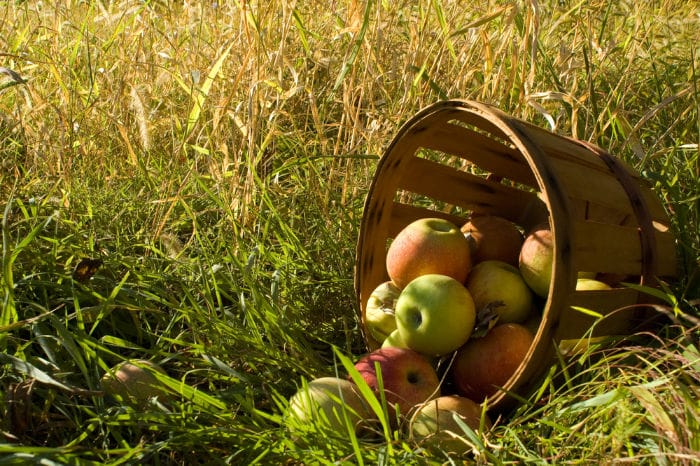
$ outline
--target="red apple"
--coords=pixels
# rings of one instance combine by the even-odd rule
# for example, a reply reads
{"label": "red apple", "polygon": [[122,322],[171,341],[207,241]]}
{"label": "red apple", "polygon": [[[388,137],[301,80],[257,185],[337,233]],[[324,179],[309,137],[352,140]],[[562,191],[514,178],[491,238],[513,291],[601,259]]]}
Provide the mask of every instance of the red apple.
{"label": "red apple", "polygon": [[426,357],[415,351],[406,348],[384,347],[370,353],[359,360],[354,366],[370,387],[378,393],[379,387],[376,365],[381,370],[381,378],[387,403],[394,407],[399,406],[398,410],[404,414],[408,412],[415,406],[439,395],[439,380],[435,369]]}
{"label": "red apple", "polygon": [[452,372],[453,379],[459,394],[480,403],[488,397],[496,393],[511,377],[523,361],[532,344],[534,337],[533,333],[523,325],[512,323],[507,323],[494,326],[485,336],[477,338],[471,338],[458,352],[453,363]]}
{"label": "red apple", "polygon": [[468,223],[463,225],[461,230],[470,242],[472,253],[472,262],[476,263],[488,260],[499,260],[517,266],[519,254],[523,241],[523,235],[514,223],[502,217],[491,215],[473,216]]}
{"label": "red apple", "polygon": [[525,239],[522,246],[519,258],[519,268],[523,278],[528,285],[538,296],[547,298],[549,292],[554,255],[553,248],[553,238],[552,233],[548,226],[540,226],[530,233]]}
{"label": "red apple", "polygon": [[399,232],[390,245],[387,252],[386,263],[387,272],[390,278],[399,288],[403,288],[416,277],[427,274],[440,274],[449,276],[460,282],[464,282],[469,272],[471,265],[470,249],[468,241],[458,227],[448,220],[437,218],[424,218],[412,222]]}
{"label": "red apple", "polygon": [[[461,455],[471,451],[472,447],[464,438],[464,432],[460,425],[455,421],[455,415],[473,430],[478,431],[482,423],[482,407],[471,399],[455,395],[445,395],[429,401],[423,404],[418,408],[409,425],[411,439],[423,446],[433,446],[445,453]],[[484,412],[483,424],[485,429],[490,429],[493,423]]]}

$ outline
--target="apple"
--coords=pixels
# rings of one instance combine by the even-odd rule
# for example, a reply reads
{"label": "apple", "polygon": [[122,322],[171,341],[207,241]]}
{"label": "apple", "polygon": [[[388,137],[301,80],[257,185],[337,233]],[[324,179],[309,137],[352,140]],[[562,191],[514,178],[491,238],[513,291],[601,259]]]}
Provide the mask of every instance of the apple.
{"label": "apple", "polygon": [[608,290],[613,288],[606,283],[598,280],[587,278],[578,278],[576,284],[576,290],[580,291],[585,290]]}
{"label": "apple", "polygon": [[466,282],[466,286],[472,296],[477,310],[481,310],[489,305],[493,306],[493,310],[498,314],[499,322],[524,322],[532,312],[533,299],[532,292],[515,266],[499,260],[488,260],[479,263],[472,269]]}
{"label": "apple", "polygon": [[428,274],[440,274],[449,276],[460,282],[464,282],[471,266],[471,255],[468,241],[458,227],[448,220],[437,218],[423,218],[410,223],[400,231],[391,243],[387,251],[386,262],[387,273],[396,286],[402,289],[417,276]]}
{"label": "apple", "polygon": [[384,340],[381,346],[383,348],[387,347],[408,348],[406,344],[402,339],[401,335],[398,329],[396,329]]}
{"label": "apple", "polygon": [[370,334],[377,342],[381,343],[396,329],[395,308],[396,301],[401,291],[392,281],[386,281],[375,288],[368,299],[365,309],[365,324]]}
{"label": "apple", "polygon": [[488,260],[499,260],[517,266],[520,250],[523,243],[523,235],[514,223],[502,217],[493,215],[474,216],[462,226],[461,230],[470,242],[472,254],[472,262],[476,263]]}
{"label": "apple", "polygon": [[290,397],[287,415],[293,418],[295,422],[287,424],[291,430],[297,429],[300,424],[312,423],[324,430],[331,432],[339,436],[348,436],[347,422],[354,428],[355,432],[359,432],[365,421],[373,418],[371,410],[356,385],[349,380],[335,377],[321,377],[312,380],[302,386]]}
{"label": "apple", "polygon": [[165,401],[169,396],[169,392],[166,386],[157,378],[156,373],[167,374],[159,365],[150,361],[141,359],[134,359],[121,362],[110,369],[102,378],[102,387],[105,393],[121,401],[125,401],[138,406],[145,406],[150,398],[157,398]]}
{"label": "apple", "polygon": [[453,381],[457,388],[457,393],[480,403],[503,387],[522,363],[531,346],[534,339],[533,333],[523,325],[512,323],[506,323],[494,326],[485,336],[471,339],[458,351],[453,362],[452,373]]}
{"label": "apple", "polygon": [[[456,416],[475,431],[479,431],[482,420],[482,407],[471,399],[456,395],[445,395],[424,403],[420,406],[412,417],[409,426],[411,439],[423,446],[433,446],[449,454],[463,455],[472,450],[471,445],[463,440],[464,432],[462,428],[455,419]],[[484,427],[489,430],[492,425],[490,418],[484,412]]]}
{"label": "apple", "polygon": [[379,386],[377,366],[381,372],[381,378],[387,403],[405,415],[415,406],[428,400],[440,394],[439,381],[436,371],[427,358],[418,352],[406,348],[386,347],[376,350],[364,356],[355,364],[355,368],[371,388],[379,395]]}
{"label": "apple", "polygon": [[540,226],[535,229],[525,238],[520,252],[519,261],[519,267],[522,277],[528,285],[538,296],[546,298],[549,292],[554,257],[552,232],[548,226]]}
{"label": "apple", "polygon": [[467,288],[460,282],[449,276],[437,274],[427,274],[415,278],[403,289],[396,303],[396,320],[401,339],[410,348],[429,356],[440,356],[456,350],[466,342],[473,331],[476,315],[475,304]]}

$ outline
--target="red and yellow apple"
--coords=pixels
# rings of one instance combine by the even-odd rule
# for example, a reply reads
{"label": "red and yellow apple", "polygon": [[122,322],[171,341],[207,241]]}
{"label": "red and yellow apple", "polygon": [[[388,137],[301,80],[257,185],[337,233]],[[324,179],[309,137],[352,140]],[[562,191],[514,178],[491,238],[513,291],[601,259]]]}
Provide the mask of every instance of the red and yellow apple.
{"label": "red and yellow apple", "polygon": [[460,229],[450,221],[439,218],[422,218],[409,224],[398,233],[389,246],[386,258],[386,268],[389,276],[396,286],[402,289],[410,282],[420,275],[433,274],[440,274],[449,276],[460,282],[464,282],[469,272],[471,265],[471,258],[469,244]]}
{"label": "red and yellow apple", "polygon": [[548,296],[552,274],[554,256],[552,232],[548,226],[540,226],[531,232],[525,239],[522,246],[519,257],[519,267],[522,277],[528,285],[538,296],[546,298]]}
{"label": "red and yellow apple", "polygon": [[144,406],[151,398],[157,398],[162,401],[167,399],[170,393],[166,385],[159,380],[156,374],[167,374],[159,365],[148,360],[135,359],[121,362],[109,370],[102,378],[102,387],[105,393],[114,397],[119,400],[138,406]]}
{"label": "red and yellow apple", "polygon": [[532,292],[522,277],[518,269],[514,266],[505,262],[496,260],[488,260],[477,264],[471,271],[466,283],[466,287],[470,292],[477,310],[480,310],[490,305],[498,315],[499,322],[523,322],[528,318],[532,310],[533,301]]}
{"label": "red and yellow apple", "polygon": [[365,308],[365,325],[370,334],[377,342],[382,343],[396,328],[395,309],[395,305],[401,290],[391,281],[386,281],[375,288],[368,299]]}
{"label": "red and yellow apple", "polygon": [[460,349],[455,357],[452,369],[453,381],[460,395],[471,399],[479,403],[498,392],[499,388],[503,387],[522,363],[531,346],[534,339],[532,332],[522,325],[514,323],[506,323],[494,326],[485,336],[471,339]]}
{"label": "red and yellow apple", "polygon": [[387,403],[404,414],[408,413],[413,407],[430,399],[440,394],[439,381],[436,371],[427,358],[418,352],[405,348],[385,347],[374,351],[364,356],[355,364],[355,368],[371,388],[379,395],[379,376],[377,370],[379,368],[384,393]]}
{"label": "red and yellow apple", "polygon": [[335,377],[319,377],[304,384],[290,397],[287,415],[294,419],[287,423],[290,430],[296,430],[304,424],[313,424],[318,428],[339,436],[348,436],[350,429],[359,432],[366,421],[373,418],[372,412],[356,385],[348,380]]}
{"label": "red and yellow apple", "polygon": [[[412,417],[409,426],[411,439],[424,447],[432,446],[448,454],[463,455],[471,450],[472,446],[464,440],[464,431],[455,419],[455,415],[473,430],[478,431],[482,424],[482,407],[471,399],[455,395],[445,395],[423,403]],[[490,429],[492,425],[490,418],[483,412],[483,425],[485,429]]]}
{"label": "red and yellow apple", "polygon": [[520,250],[523,243],[523,235],[514,223],[502,217],[493,215],[474,216],[460,228],[470,242],[472,254],[472,260],[473,264],[488,260],[499,260],[517,266]]}
{"label": "red and yellow apple", "polygon": [[463,284],[449,276],[437,274],[427,274],[415,278],[403,289],[396,303],[396,323],[402,341],[410,348],[429,356],[440,356],[451,352],[462,346],[468,339],[474,328],[476,313],[474,302],[469,292]]}

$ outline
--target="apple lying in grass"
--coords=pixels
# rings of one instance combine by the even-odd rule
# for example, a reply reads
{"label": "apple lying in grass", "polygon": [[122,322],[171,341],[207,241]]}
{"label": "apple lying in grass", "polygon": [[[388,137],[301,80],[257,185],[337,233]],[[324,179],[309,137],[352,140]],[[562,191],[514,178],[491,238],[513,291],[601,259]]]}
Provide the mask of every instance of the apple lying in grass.
{"label": "apple lying in grass", "polygon": [[430,274],[420,276],[410,282],[402,291],[396,303],[396,321],[401,340],[410,348],[429,356],[440,356],[456,350],[465,343],[471,334],[474,327],[476,314],[474,302],[469,292],[462,283],[446,275]]}
{"label": "apple lying in grass", "polygon": [[168,399],[169,393],[167,387],[156,377],[158,373],[165,375],[166,373],[159,365],[150,361],[141,359],[122,361],[105,373],[101,381],[104,392],[122,401],[139,406],[144,406],[151,398],[157,398],[162,401]]}
{"label": "apple lying in grass", "polygon": [[387,403],[403,414],[407,413],[415,406],[439,395],[439,380],[435,369],[426,357],[415,351],[405,348],[385,347],[374,351],[366,355],[355,364],[355,368],[371,388],[379,395],[379,377],[377,371],[377,366],[381,373],[381,378]]}
{"label": "apple lying in grass", "polygon": [[519,267],[522,277],[528,285],[538,296],[546,298],[548,296],[552,274],[553,261],[554,257],[553,244],[553,237],[549,226],[540,226],[531,232],[524,240],[519,257]]}
{"label": "apple lying in grass", "polygon": [[477,264],[472,270],[466,282],[466,286],[472,296],[477,310],[481,310],[487,306],[491,305],[498,316],[499,322],[523,322],[528,318],[532,310],[533,299],[532,292],[515,266],[502,261],[488,260]]}
{"label": "apple lying in grass", "polygon": [[499,260],[517,267],[519,254],[523,241],[523,235],[514,223],[502,217],[493,215],[482,215],[473,217],[460,228],[470,242],[472,254],[472,260],[474,264],[488,260]]}
{"label": "apple lying in grass", "polygon": [[354,383],[348,380],[335,377],[321,377],[312,380],[302,386],[290,397],[288,414],[292,419],[287,426],[292,430],[297,430],[303,424],[313,424],[318,428],[340,436],[347,436],[350,428],[359,433],[365,421],[373,418],[371,410]]}
{"label": "apple lying in grass", "polygon": [[460,349],[455,357],[452,369],[453,380],[457,388],[458,393],[479,403],[488,397],[497,393],[499,387],[503,387],[523,361],[534,339],[533,333],[523,325],[512,323],[506,323],[494,326],[485,336],[471,339]]}
{"label": "apple lying in grass", "polygon": [[375,288],[368,299],[365,308],[365,324],[370,334],[377,342],[382,343],[396,328],[395,309],[395,305],[401,290],[390,280],[381,284]]}
{"label": "apple lying in grass", "polygon": [[464,282],[469,272],[471,265],[471,258],[469,244],[460,229],[450,221],[438,218],[422,218],[409,224],[400,231],[391,243],[387,251],[386,262],[387,273],[396,286],[402,289],[411,281],[418,276],[428,274],[440,274],[449,276],[460,282]]}
{"label": "apple lying in grass", "polygon": [[[471,399],[455,395],[444,395],[421,405],[411,419],[409,426],[411,439],[423,447],[432,446],[448,454],[462,455],[471,451],[472,447],[470,443],[464,440],[465,432],[455,419],[455,415],[473,430],[478,431],[482,424],[482,407]],[[492,425],[490,418],[484,412],[483,417],[483,425],[484,429],[490,429]]]}

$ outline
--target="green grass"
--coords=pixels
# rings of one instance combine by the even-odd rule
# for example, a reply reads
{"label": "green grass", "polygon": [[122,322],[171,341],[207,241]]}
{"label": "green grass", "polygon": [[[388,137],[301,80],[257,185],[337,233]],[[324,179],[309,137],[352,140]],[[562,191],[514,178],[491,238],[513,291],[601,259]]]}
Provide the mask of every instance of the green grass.
{"label": "green grass", "polygon": [[[654,335],[637,334],[614,349],[593,348],[581,358],[552,367],[540,390],[488,433],[465,432],[477,463],[610,463],[689,464],[700,455],[699,357],[700,241],[700,59],[699,8],[687,1],[620,2],[616,1],[464,2],[445,0],[347,2],[172,2],[156,1],[66,2],[4,1],[0,18],[0,65],[16,73],[0,72],[0,196],[2,220],[0,347],[0,464],[278,464],[282,463],[451,464],[441,453],[421,450],[387,427],[374,441],[338,439],[310,430],[301,441],[288,433],[283,416],[286,400],[305,379],[347,371],[338,355],[353,359],[364,351],[353,287],[353,260],[363,202],[377,160],[402,123],[422,107],[445,97],[487,101],[515,116],[553,130],[601,145],[643,174],[668,209],[677,239],[680,275],[666,290],[667,312],[676,320]],[[175,401],[135,410],[103,396],[99,380],[111,365],[130,357],[154,360],[166,369]],[[103,261],[91,279],[83,282],[72,275],[77,263],[89,258]]]}

